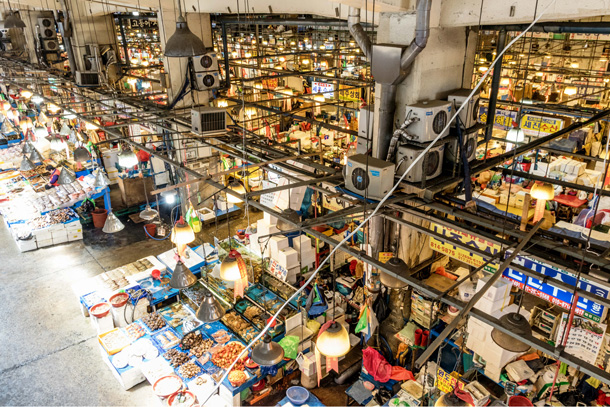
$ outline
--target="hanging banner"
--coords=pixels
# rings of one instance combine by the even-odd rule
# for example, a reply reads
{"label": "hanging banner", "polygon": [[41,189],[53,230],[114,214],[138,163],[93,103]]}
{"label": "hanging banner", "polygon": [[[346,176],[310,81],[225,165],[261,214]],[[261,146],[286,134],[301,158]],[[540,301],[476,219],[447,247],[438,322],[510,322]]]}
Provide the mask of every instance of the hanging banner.
{"label": "hanging banner", "polygon": [[[527,292],[558,306],[569,310],[571,306],[573,298],[572,292],[535,278],[529,278],[525,275],[508,267],[503,274],[503,278],[507,279],[514,285]],[[525,256],[517,255],[512,263],[517,264],[526,268],[537,272],[549,278],[546,281],[558,280],[573,286],[577,283],[576,275],[549,264],[537,260],[533,260]],[[579,297],[576,310],[576,314],[593,321],[598,322],[605,320],[607,312],[607,308],[589,299]],[[604,298],[608,298],[610,291],[610,286],[581,276],[578,286],[579,288]],[[512,251],[507,251],[505,256],[508,257]]]}
{"label": "hanging banner", "polygon": [[312,84],[312,94],[322,93],[323,94],[325,98],[333,98],[334,96],[334,84],[330,83],[313,81]]}
{"label": "hanging banner", "polygon": [[[464,244],[485,252],[490,255],[494,255],[500,251],[500,246],[474,235],[465,233],[455,229],[433,223],[431,223],[430,228],[433,231],[447,237],[458,241]],[[479,267],[485,263],[485,259],[481,256],[446,242],[430,237],[429,242],[430,248],[443,254],[474,267]],[[484,270],[491,272],[497,271],[497,264],[491,263],[485,266]]]}
{"label": "hanging banner", "polygon": [[562,129],[564,124],[563,120],[558,118],[546,117],[527,114],[521,118],[521,128],[526,135],[540,137],[546,136],[556,132]]}
{"label": "hanging banner", "polygon": [[[509,130],[517,125],[517,111],[513,111],[502,109],[496,109],[496,112],[494,120],[494,127],[505,130]],[[479,109],[479,123],[486,123],[487,119],[488,109],[486,106],[480,106]]]}
{"label": "hanging banner", "polygon": [[133,29],[144,28],[158,28],[158,21],[156,20],[140,19],[130,18],[129,21],[129,27]]}
{"label": "hanging banner", "polygon": [[358,88],[359,89],[354,89],[350,86],[340,84],[339,87],[339,100],[346,101],[360,102],[361,94],[362,89]]}

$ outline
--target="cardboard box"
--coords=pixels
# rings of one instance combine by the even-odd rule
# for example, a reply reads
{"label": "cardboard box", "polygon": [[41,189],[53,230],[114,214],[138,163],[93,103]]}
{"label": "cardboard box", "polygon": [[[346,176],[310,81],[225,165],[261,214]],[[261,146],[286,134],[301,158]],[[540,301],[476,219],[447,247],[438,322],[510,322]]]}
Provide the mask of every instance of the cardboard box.
{"label": "cardboard box", "polygon": [[312,247],[312,243],[311,238],[305,235],[299,235],[301,236],[294,237],[292,242],[294,247],[297,252],[301,251],[303,249],[307,249],[308,247]]}

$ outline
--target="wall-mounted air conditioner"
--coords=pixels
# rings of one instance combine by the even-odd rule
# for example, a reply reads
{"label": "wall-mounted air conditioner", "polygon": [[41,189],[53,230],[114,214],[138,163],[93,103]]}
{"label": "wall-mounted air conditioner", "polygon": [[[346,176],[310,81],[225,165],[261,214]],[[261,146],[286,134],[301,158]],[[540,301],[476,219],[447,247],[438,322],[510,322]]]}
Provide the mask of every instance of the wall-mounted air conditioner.
{"label": "wall-mounted air conditioner", "polygon": [[449,129],[443,131],[450,118],[452,110],[450,101],[431,100],[429,101],[423,101],[406,107],[406,118],[414,118],[419,119],[409,125],[407,130],[409,134],[413,136],[414,141],[421,143],[433,141],[442,131],[442,138],[448,135]]}
{"label": "wall-mounted air conditioner", "polygon": [[371,199],[379,200],[383,198],[390,190],[393,187],[395,164],[390,162],[385,161],[361,154],[357,154],[347,158],[347,162],[344,168],[344,173],[345,185],[348,190]]}
{"label": "wall-mounted air conditioner", "polygon": [[[418,161],[403,180],[410,182],[420,182],[425,178],[427,180],[432,179],[440,175],[442,171],[442,167],[445,145],[438,145],[428,151],[427,156]],[[397,176],[401,176],[408,167],[414,162],[416,158],[420,156],[425,148],[420,146],[406,145],[400,145],[396,157],[396,162],[398,166],[396,173]]]}
{"label": "wall-mounted air conditioner", "polygon": [[226,112],[224,108],[204,107],[191,110],[191,123],[193,132],[201,134],[223,133],[226,129]]}
{"label": "wall-mounted air conditioner", "polygon": [[[480,100],[480,94],[476,93],[468,102],[468,105],[463,108],[459,115],[460,119],[465,127],[465,128],[469,128],[473,126],[477,123]],[[453,112],[457,111],[473,90],[469,89],[459,89],[449,93],[448,100],[453,106]],[[452,126],[456,126],[456,120],[453,120]]]}

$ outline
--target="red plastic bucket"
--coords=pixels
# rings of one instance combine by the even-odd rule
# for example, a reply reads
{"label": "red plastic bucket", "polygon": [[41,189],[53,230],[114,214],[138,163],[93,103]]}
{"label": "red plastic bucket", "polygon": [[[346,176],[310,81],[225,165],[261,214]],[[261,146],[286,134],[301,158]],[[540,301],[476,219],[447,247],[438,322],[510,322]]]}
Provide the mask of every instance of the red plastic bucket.
{"label": "red plastic bucket", "polygon": [[151,238],[156,236],[156,231],[157,225],[155,224],[147,224],[143,226],[148,234],[147,236],[147,238],[149,234]]}
{"label": "red plastic bucket", "polygon": [[103,302],[104,303],[99,303],[90,308],[90,314],[97,318],[102,318],[109,314],[111,307],[109,303]]}
{"label": "red plastic bucket", "polygon": [[533,404],[530,399],[527,398],[523,396],[514,395],[516,396],[511,396],[508,401],[508,406],[514,407],[529,406],[533,406]]}
{"label": "red plastic bucket", "polygon": [[118,293],[110,297],[109,301],[112,306],[116,308],[119,308],[125,305],[129,299],[129,294],[125,293]]}
{"label": "red plastic bucket", "polygon": [[91,212],[91,214],[93,222],[95,228],[103,228],[107,217],[108,213],[106,209],[105,209],[98,208]]}

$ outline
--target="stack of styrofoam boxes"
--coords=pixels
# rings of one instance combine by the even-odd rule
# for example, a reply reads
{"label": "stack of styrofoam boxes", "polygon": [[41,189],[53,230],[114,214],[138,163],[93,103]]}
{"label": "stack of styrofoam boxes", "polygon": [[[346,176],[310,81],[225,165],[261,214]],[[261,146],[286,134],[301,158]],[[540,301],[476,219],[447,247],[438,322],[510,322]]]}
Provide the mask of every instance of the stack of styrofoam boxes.
{"label": "stack of styrofoam boxes", "polygon": [[68,237],[66,229],[65,224],[61,223],[62,224],[56,224],[49,226],[50,231],[51,229],[51,234],[53,241],[53,245],[56,245],[68,242]]}
{"label": "stack of styrofoam boxes", "polygon": [[[467,347],[486,361],[485,370],[485,375],[495,381],[499,381],[503,367],[521,354],[506,350],[497,345],[492,339],[491,334],[493,327],[471,316],[468,322],[468,334]],[[499,319],[502,315],[512,312],[516,312],[519,308],[516,304],[512,304],[503,309],[488,313],[493,317]],[[529,320],[529,312],[521,308],[520,312],[525,318]]]}
{"label": "stack of styrofoam boxes", "polygon": [[66,224],[65,223],[65,227],[67,235],[67,241],[70,242],[83,239],[82,225],[81,224],[78,220],[75,220]]}
{"label": "stack of styrofoam boxes", "polygon": [[31,232],[36,238],[38,248],[42,248],[54,245],[53,244],[52,230],[49,228],[45,228],[41,229],[36,229]]}
{"label": "stack of styrofoam boxes", "polygon": [[37,241],[35,236],[33,236],[27,240],[15,239],[18,248],[19,248],[20,252],[24,252],[28,251],[35,250],[38,248]]}
{"label": "stack of styrofoam boxes", "polygon": [[118,157],[119,149],[117,148],[115,149],[106,149],[102,150],[102,157],[105,168],[111,185],[118,183],[118,169],[116,168],[116,164],[118,161]]}
{"label": "stack of styrofoam boxes", "polygon": [[278,251],[278,257],[272,257],[277,259],[278,263],[288,271],[286,281],[291,284],[295,284],[297,281],[297,277],[300,273],[301,270],[299,264],[298,253],[294,248],[290,247],[286,247]]}
{"label": "stack of styrofoam boxes", "polygon": [[311,238],[305,235],[301,235],[292,239],[292,245],[294,249],[298,255],[298,259],[302,268],[307,268],[307,272],[312,271],[315,263],[316,254],[315,249],[312,244]]}
{"label": "stack of styrofoam boxes", "polygon": [[562,157],[548,164],[544,163],[537,163],[533,165],[530,170],[530,173],[541,176],[548,176],[557,179],[562,179],[563,181],[576,183],[579,178],[586,172],[586,163],[564,157]]}
{"label": "stack of styrofoam boxes", "polygon": [[[257,233],[250,235],[250,246],[252,250],[256,253],[260,253],[262,257],[270,257],[271,252],[270,247],[271,242],[269,241],[267,236],[271,234],[279,232],[276,226],[276,219],[267,213],[265,213],[263,219],[259,219],[257,222]],[[262,241],[259,244],[258,239],[259,237],[263,237]],[[263,250],[265,251],[263,254]]]}
{"label": "stack of styrofoam boxes", "polygon": [[[512,284],[506,280],[499,278],[486,292],[483,297],[478,300],[474,307],[486,313],[490,314],[496,311],[501,310],[510,304],[510,293],[512,286]],[[477,292],[481,290],[491,277],[492,276],[487,276],[478,280],[476,288]]]}

